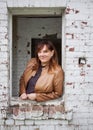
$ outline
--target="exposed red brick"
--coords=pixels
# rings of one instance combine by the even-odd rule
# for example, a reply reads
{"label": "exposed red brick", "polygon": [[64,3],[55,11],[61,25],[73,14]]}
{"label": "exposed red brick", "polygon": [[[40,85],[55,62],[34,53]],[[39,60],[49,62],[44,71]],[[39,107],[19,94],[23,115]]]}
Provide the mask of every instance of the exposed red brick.
{"label": "exposed red brick", "polygon": [[40,111],[43,110],[43,106],[41,105],[33,105],[32,110],[36,111]]}
{"label": "exposed red brick", "polygon": [[79,10],[76,10],[72,8],[68,7],[67,6],[66,13],[67,14],[69,14],[71,11],[75,13],[76,14],[80,12]]}
{"label": "exposed red brick", "polygon": [[71,10],[72,11],[74,12],[74,9],[72,9],[68,7],[66,9],[66,14],[69,14]]}
{"label": "exposed red brick", "polygon": [[49,107],[49,114],[54,114],[56,112],[55,107],[56,106],[52,105],[50,106]]}
{"label": "exposed red brick", "polygon": [[5,39],[8,39],[8,34],[6,34],[5,37]]}
{"label": "exposed red brick", "polygon": [[87,22],[82,21],[81,23],[87,25]]}
{"label": "exposed red brick", "polygon": [[68,81],[67,85],[72,85],[74,83],[69,83]]}
{"label": "exposed red brick", "polygon": [[79,13],[80,11],[79,10],[75,10],[75,14]]}
{"label": "exposed red brick", "polygon": [[87,64],[87,67],[91,67],[91,65],[89,64]]}
{"label": "exposed red brick", "polygon": [[72,39],[74,39],[74,34],[72,34]]}
{"label": "exposed red brick", "polygon": [[64,113],[65,111],[64,104],[60,105],[56,105],[58,106],[52,105],[49,107],[49,118],[52,118],[54,114],[58,113],[56,112]]}
{"label": "exposed red brick", "polygon": [[62,113],[64,113],[65,112],[64,105],[59,105],[55,106],[56,111],[58,111]]}
{"label": "exposed red brick", "polygon": [[82,76],[85,76],[85,74],[83,73],[79,74]]}
{"label": "exposed red brick", "polygon": [[27,110],[25,106],[24,107],[20,107],[20,109],[19,110],[23,112],[26,112]]}
{"label": "exposed red brick", "polygon": [[79,64],[79,67],[83,67],[85,65],[83,64]]}
{"label": "exposed red brick", "polygon": [[44,106],[43,108],[43,112],[48,114],[49,110],[49,106]]}
{"label": "exposed red brick", "polygon": [[13,115],[17,116],[19,112],[19,107],[13,107]]}
{"label": "exposed red brick", "polygon": [[27,112],[32,111],[32,107],[30,105],[26,105],[26,111],[29,111]]}
{"label": "exposed red brick", "polygon": [[67,35],[71,35],[72,39],[74,39],[74,34],[68,33],[65,34]]}
{"label": "exposed red brick", "polygon": [[68,48],[70,49],[68,50],[73,52],[74,50],[74,48]]}
{"label": "exposed red brick", "polygon": [[67,48],[70,46],[66,45],[66,49]]}

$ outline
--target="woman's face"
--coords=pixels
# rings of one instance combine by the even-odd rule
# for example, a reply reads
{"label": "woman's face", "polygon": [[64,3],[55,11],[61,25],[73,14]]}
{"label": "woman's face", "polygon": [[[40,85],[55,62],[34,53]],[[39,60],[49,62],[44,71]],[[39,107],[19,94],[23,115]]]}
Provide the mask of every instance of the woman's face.
{"label": "woman's face", "polygon": [[44,45],[44,46],[38,53],[38,57],[41,62],[42,65],[44,65],[48,64],[50,60],[54,53],[54,50],[50,51],[46,45]]}

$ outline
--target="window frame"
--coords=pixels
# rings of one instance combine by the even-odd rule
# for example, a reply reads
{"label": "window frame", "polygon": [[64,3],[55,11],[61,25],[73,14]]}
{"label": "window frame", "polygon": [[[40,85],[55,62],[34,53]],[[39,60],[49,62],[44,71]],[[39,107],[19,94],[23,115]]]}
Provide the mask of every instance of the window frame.
{"label": "window frame", "polygon": [[[62,29],[61,33],[62,31],[61,37],[62,49],[61,47],[62,52],[61,50],[62,59],[61,61],[62,63],[61,64],[64,71],[65,69],[65,8],[61,8],[57,7],[53,8],[54,7],[46,8],[41,8],[41,7],[39,8],[38,9],[36,8],[32,9],[34,8],[32,8],[25,11],[25,12],[17,8],[18,9],[13,9],[13,8],[8,10],[8,15],[9,31],[9,52],[10,50],[9,55],[9,63],[10,61],[9,66],[9,80],[10,78],[9,83],[9,85],[10,89],[9,87],[10,93],[10,104],[14,102],[12,101],[14,101],[16,105],[16,103],[15,99],[19,99],[18,98],[12,97],[12,67],[13,69],[12,62],[12,54],[13,56],[12,51],[13,48],[12,47],[13,37],[13,33],[12,31],[13,27],[12,29],[13,21],[13,15],[25,15],[23,14],[28,15],[30,14],[35,15],[46,15],[50,16],[55,15],[53,14],[55,10],[56,11],[56,15],[62,14],[61,15],[62,20],[62,24],[61,29]],[[36,9],[36,13],[34,10]],[[51,11],[48,11],[49,10]]]}

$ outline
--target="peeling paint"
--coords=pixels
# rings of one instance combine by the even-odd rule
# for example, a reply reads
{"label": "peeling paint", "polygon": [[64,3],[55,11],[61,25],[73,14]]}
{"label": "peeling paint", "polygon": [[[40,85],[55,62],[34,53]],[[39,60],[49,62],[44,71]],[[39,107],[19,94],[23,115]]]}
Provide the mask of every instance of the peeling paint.
{"label": "peeling paint", "polygon": [[27,54],[31,54],[29,50],[28,49]]}
{"label": "peeling paint", "polygon": [[27,42],[27,47],[31,46],[30,45],[30,42]]}
{"label": "peeling paint", "polygon": [[8,34],[6,34],[5,37],[5,39],[8,39]]}
{"label": "peeling paint", "polygon": [[41,34],[38,34],[38,36],[41,36]]}

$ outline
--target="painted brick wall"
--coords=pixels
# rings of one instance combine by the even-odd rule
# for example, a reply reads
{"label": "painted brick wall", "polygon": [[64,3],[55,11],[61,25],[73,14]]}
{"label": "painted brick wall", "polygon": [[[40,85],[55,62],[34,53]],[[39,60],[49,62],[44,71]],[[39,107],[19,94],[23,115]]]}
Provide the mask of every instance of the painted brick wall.
{"label": "painted brick wall", "polygon": [[[67,1],[59,0],[50,1],[36,0],[21,0],[23,1],[17,0],[0,0],[0,129],[3,130],[31,130],[29,129],[36,130],[41,130],[45,129],[54,130],[93,130],[93,76],[92,78],[93,70],[93,42],[92,44],[93,38],[93,0],[65,0]],[[18,7],[16,8],[22,7],[26,8],[30,7],[66,7],[65,12],[65,31],[65,52],[64,56],[65,64],[64,71],[65,71],[64,94],[63,98],[57,101],[51,103],[49,102],[42,104],[18,101],[17,98],[9,102],[10,100],[9,92],[10,88],[10,77],[9,73],[10,67],[10,45],[10,40],[8,36],[9,29],[8,22],[9,24],[8,13],[8,9],[13,7]],[[87,60],[85,65],[78,64],[79,57],[83,57]]]}

